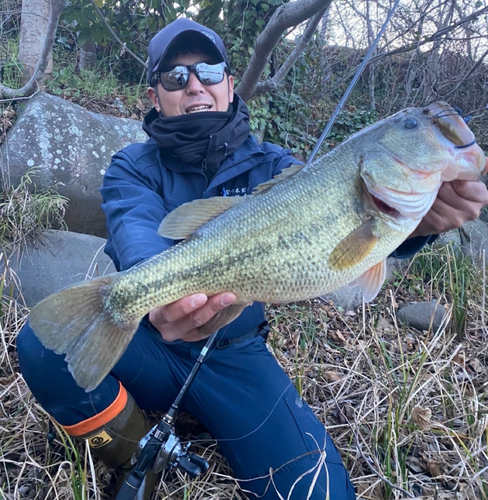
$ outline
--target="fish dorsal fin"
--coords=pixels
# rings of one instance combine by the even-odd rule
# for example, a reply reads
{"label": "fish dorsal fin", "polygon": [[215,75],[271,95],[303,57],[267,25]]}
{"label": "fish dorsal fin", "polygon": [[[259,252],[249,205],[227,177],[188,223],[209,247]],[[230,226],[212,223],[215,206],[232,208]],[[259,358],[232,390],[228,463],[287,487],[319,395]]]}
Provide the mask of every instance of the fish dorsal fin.
{"label": "fish dorsal fin", "polygon": [[365,302],[370,302],[377,296],[386,278],[386,259],[369,269],[358,278],[353,283],[361,289]]}
{"label": "fish dorsal fin", "polygon": [[254,189],[253,194],[261,194],[269,190],[273,186],[282,181],[286,178],[291,177],[304,168],[304,165],[296,164],[292,164],[291,166],[285,169],[279,174],[270,180],[260,184]]}
{"label": "fish dorsal fin", "polygon": [[197,229],[210,220],[242,202],[245,197],[215,197],[207,199],[201,199],[186,203],[180,206],[168,214],[162,222],[158,230],[158,235],[176,240],[184,239],[192,235]]}
{"label": "fish dorsal fin", "polygon": [[357,228],[345,237],[333,250],[328,260],[328,264],[331,269],[337,271],[341,271],[352,267],[362,261],[371,253],[379,238],[373,234],[374,221],[371,219],[364,222]]}

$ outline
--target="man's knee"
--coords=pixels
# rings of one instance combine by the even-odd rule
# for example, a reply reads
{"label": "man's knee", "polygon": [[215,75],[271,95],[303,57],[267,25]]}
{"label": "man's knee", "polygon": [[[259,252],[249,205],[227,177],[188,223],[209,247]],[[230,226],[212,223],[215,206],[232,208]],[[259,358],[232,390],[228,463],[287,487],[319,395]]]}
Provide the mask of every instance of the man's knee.
{"label": "man's knee", "polygon": [[35,384],[38,372],[42,373],[44,366],[52,361],[50,358],[49,352],[42,344],[36,336],[28,322],[27,322],[18,334],[17,341],[17,350],[20,369],[22,374],[29,386],[31,380]]}

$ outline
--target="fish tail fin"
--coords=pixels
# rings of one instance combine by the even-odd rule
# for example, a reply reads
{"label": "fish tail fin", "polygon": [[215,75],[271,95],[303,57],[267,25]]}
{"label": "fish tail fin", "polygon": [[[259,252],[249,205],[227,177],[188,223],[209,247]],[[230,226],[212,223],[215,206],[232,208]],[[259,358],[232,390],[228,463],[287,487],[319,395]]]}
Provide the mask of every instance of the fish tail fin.
{"label": "fish tail fin", "polygon": [[31,310],[28,320],[34,332],[44,346],[59,354],[65,354],[68,367],[76,382],[88,392],[96,388],[108,374],[126,349],[138,326],[140,319],[132,322],[116,322],[105,308],[105,299],[113,281],[113,276],[109,275],[78,284],[60,291],[42,300]]}

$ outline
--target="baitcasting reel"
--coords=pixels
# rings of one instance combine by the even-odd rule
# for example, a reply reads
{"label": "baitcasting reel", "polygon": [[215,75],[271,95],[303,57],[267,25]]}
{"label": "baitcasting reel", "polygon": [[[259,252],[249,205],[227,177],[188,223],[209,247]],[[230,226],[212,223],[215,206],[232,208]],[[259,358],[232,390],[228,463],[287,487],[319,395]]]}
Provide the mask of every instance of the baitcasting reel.
{"label": "baitcasting reel", "polygon": [[[166,415],[163,421],[168,427],[168,431],[163,433],[161,437],[163,441],[155,458],[151,471],[155,473],[175,468],[177,468],[185,472],[193,479],[206,472],[209,466],[208,462],[203,458],[193,454],[188,453],[189,442],[183,445],[174,431],[174,427],[165,421]],[[139,445],[141,452],[149,441],[152,433],[159,435],[160,431],[155,425],[152,430],[140,441]]]}
{"label": "baitcasting reel", "polygon": [[136,463],[116,496],[116,500],[134,500],[148,472],[156,473],[177,468],[185,472],[193,479],[208,470],[209,464],[204,458],[188,453],[189,443],[183,445],[175,432],[173,423],[177,413],[179,404],[202,364],[207,354],[214,342],[219,331],[211,335],[206,343],[175,401],[159,423],[145,436],[140,440]]}

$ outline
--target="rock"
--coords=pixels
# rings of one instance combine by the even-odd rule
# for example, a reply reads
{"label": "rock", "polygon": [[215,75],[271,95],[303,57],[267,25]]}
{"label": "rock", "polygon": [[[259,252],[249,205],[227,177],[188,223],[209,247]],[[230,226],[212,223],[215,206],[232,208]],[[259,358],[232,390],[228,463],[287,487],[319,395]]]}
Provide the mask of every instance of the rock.
{"label": "rock", "polygon": [[[20,288],[15,287],[14,296],[21,293],[27,306],[30,307],[49,295],[71,284],[93,277],[115,272],[115,268],[111,260],[103,251],[106,240],[98,237],[65,231],[52,231],[44,232],[37,245],[28,244],[17,254],[9,257],[9,268],[17,275]],[[3,270],[0,262],[0,273]]]}
{"label": "rock", "polygon": [[438,330],[442,323],[446,314],[446,311],[444,307],[436,301],[429,301],[425,302],[414,303],[401,308],[397,311],[397,317],[399,320],[407,325],[422,331],[431,329],[434,332]]}
{"label": "rock", "polygon": [[434,243],[435,246],[441,246],[452,245],[453,250],[455,255],[461,255],[461,235],[459,229],[455,229],[444,233],[440,234],[438,239]]}
{"label": "rock", "polygon": [[341,308],[345,311],[354,310],[362,304],[362,293],[358,287],[354,286],[346,286],[342,287],[335,291],[321,297],[325,300],[330,300],[334,302],[335,306]]}
{"label": "rock", "polygon": [[141,128],[141,122],[88,112],[84,109],[60,98],[41,92],[34,97],[28,100],[18,115],[17,121],[9,132],[6,140],[0,147],[0,170],[3,176],[15,186],[19,183],[20,178],[32,167],[37,167],[41,170],[34,180],[39,188],[54,186],[59,192],[70,200],[65,219],[70,231],[106,237],[104,214],[100,208],[101,198],[98,190],[101,185],[103,176],[110,163],[113,154],[130,143],[143,142],[148,138]]}
{"label": "rock", "polygon": [[[351,284],[340,288],[321,297],[325,300],[332,300],[336,306],[341,308],[345,311],[353,310],[362,305],[362,299],[363,301],[362,293],[359,288]],[[386,281],[391,281],[394,277],[394,272],[401,270],[404,262],[402,259],[388,258],[387,260]]]}
{"label": "rock", "polygon": [[472,258],[475,263],[481,266],[483,250],[485,250],[485,267],[488,262],[488,224],[480,219],[476,219],[476,220],[465,223],[462,228],[461,233],[461,248],[464,255]]}

